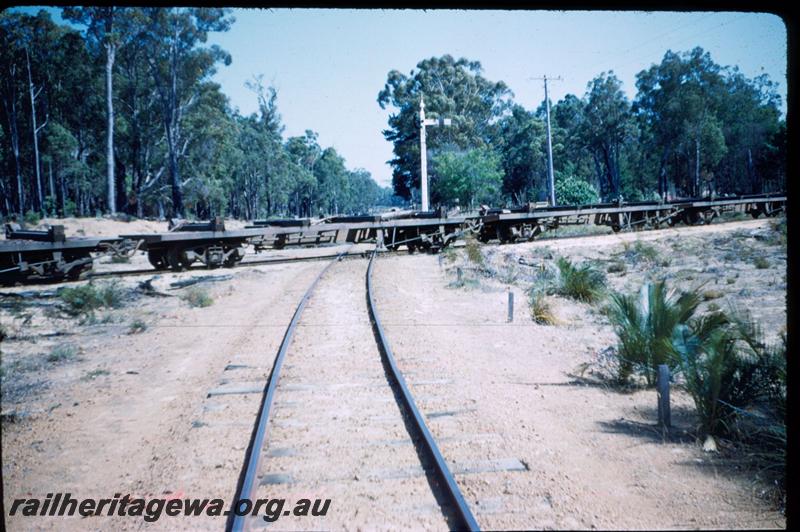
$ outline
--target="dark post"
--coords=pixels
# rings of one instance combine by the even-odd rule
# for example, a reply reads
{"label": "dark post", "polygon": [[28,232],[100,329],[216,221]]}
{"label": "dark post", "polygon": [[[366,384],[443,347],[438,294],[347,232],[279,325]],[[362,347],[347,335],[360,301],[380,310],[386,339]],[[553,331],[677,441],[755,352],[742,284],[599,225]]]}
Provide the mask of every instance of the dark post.
{"label": "dark post", "polygon": [[457,279],[458,283],[461,283],[462,281],[462,270],[459,266],[457,269]]}
{"label": "dark post", "polygon": [[658,422],[667,428],[671,427],[671,417],[669,391],[670,372],[668,366],[664,364],[658,366],[657,388],[658,402]]}
{"label": "dark post", "polygon": [[513,322],[514,300],[514,296],[513,292],[510,289],[508,292],[508,322]]}

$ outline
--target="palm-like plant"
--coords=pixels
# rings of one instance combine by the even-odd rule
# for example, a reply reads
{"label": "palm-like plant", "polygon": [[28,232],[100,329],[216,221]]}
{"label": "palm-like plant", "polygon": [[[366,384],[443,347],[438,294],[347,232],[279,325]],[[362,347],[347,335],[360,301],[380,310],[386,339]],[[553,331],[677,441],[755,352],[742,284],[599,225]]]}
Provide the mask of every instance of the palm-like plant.
{"label": "palm-like plant", "polygon": [[564,295],[583,302],[592,303],[599,299],[604,294],[606,280],[604,274],[587,264],[579,266],[575,266],[567,259],[560,257],[557,263],[560,275],[560,287],[559,291]]}
{"label": "palm-like plant", "polygon": [[619,339],[618,349],[620,360],[618,377],[621,382],[626,382],[634,368],[638,367],[644,372],[648,385],[654,384],[658,365],[667,363],[672,366],[677,366],[677,357],[672,342],[674,332],[679,325],[686,324],[693,315],[700,303],[700,295],[695,292],[677,293],[662,281],[644,284],[638,295],[612,294],[609,316]]}

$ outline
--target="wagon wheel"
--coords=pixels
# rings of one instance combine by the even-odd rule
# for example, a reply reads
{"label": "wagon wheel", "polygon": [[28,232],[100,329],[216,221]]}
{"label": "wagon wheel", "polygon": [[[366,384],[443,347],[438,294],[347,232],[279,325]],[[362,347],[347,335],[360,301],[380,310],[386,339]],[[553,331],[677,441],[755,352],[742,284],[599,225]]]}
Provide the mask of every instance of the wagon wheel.
{"label": "wagon wheel", "polygon": [[169,266],[165,255],[163,250],[151,250],[147,252],[148,260],[153,267],[158,270],[166,270]]}
{"label": "wagon wheel", "polygon": [[90,259],[89,261],[83,264],[74,266],[64,274],[67,279],[74,280],[78,280],[81,274],[92,269],[93,265],[91,259],[91,255],[88,251],[83,253],[66,255],[65,258],[67,262],[71,262],[84,259]]}
{"label": "wagon wheel", "polygon": [[225,260],[223,265],[226,267],[231,268],[235,266],[240,263],[244,255],[243,251],[241,247],[237,247],[235,252],[230,254]]}
{"label": "wagon wheel", "polygon": [[169,267],[172,271],[178,272],[187,269],[191,264],[191,263],[186,256],[184,250],[173,247],[168,250],[166,256]]}

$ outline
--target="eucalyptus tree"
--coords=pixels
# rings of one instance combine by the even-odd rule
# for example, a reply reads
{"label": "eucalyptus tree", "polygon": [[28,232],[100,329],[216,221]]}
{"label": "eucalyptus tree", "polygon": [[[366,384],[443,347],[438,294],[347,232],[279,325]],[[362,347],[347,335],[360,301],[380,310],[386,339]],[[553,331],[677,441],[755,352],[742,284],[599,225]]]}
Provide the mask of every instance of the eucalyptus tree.
{"label": "eucalyptus tree", "polygon": [[170,180],[172,212],[178,215],[184,215],[182,182],[180,162],[188,144],[181,131],[183,117],[198,98],[198,84],[213,75],[217,63],[231,64],[231,56],[216,45],[205,47],[209,32],[228,30],[234,20],[229,14],[230,10],[221,8],[149,8],[143,8],[144,25],[137,37],[137,45],[144,47],[150,73],[160,107],[161,121],[165,130],[167,154],[167,167]]}
{"label": "eucalyptus tree", "polygon": [[86,39],[91,47],[105,49],[106,125],[106,149],[107,201],[109,210],[112,214],[116,212],[118,197],[116,190],[118,184],[115,175],[114,126],[114,107],[113,74],[116,55],[118,48],[130,41],[135,23],[136,11],[125,7],[104,6],[100,7],[67,7],[62,10],[63,18],[86,27]]}
{"label": "eucalyptus tree", "polygon": [[408,76],[394,69],[388,73],[387,80],[377,99],[382,110],[391,107],[398,111],[389,116],[389,128],[383,132],[385,138],[394,144],[394,159],[390,160],[393,170],[393,186],[396,194],[406,198],[411,197],[411,190],[419,187],[420,179],[419,124],[418,115],[420,98],[424,96],[427,115],[432,118],[452,118],[451,127],[430,128],[427,140],[428,148],[434,156],[445,149],[463,150],[486,146],[495,135],[494,121],[501,117],[511,106],[511,92],[504,82],[493,82],[483,77],[481,63],[464,58],[456,59],[449,55],[421,60]]}

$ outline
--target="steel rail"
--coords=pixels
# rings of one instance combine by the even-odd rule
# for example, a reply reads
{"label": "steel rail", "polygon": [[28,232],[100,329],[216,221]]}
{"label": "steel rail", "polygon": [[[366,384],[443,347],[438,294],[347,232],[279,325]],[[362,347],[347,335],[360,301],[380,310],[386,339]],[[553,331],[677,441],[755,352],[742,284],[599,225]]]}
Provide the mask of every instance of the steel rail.
{"label": "steel rail", "polygon": [[294,332],[304,309],[318,283],[324,275],[346,252],[342,252],[319,273],[307,290],[296,309],[284,335],[263,393],[262,399],[256,419],[256,423],[246,452],[244,466],[240,474],[236,492],[226,523],[226,531],[243,531],[248,515],[238,515],[234,509],[238,507],[240,501],[244,499],[252,499],[253,491],[256,486],[256,482],[261,460],[263,447],[266,437],[270,411],[278,384],[280,374],[286,354],[294,336]]}
{"label": "steel rail", "polygon": [[422,438],[424,452],[431,458],[438,478],[442,481],[440,485],[454,508],[458,522],[455,528],[459,530],[481,530],[461,492],[422,416],[418,409],[402,374],[397,366],[393,353],[377,313],[372,286],[372,274],[375,255],[374,251],[368,266],[366,280],[369,312],[377,342],[384,360],[391,370],[391,377],[401,392],[401,397],[406,411],[410,416]]}

